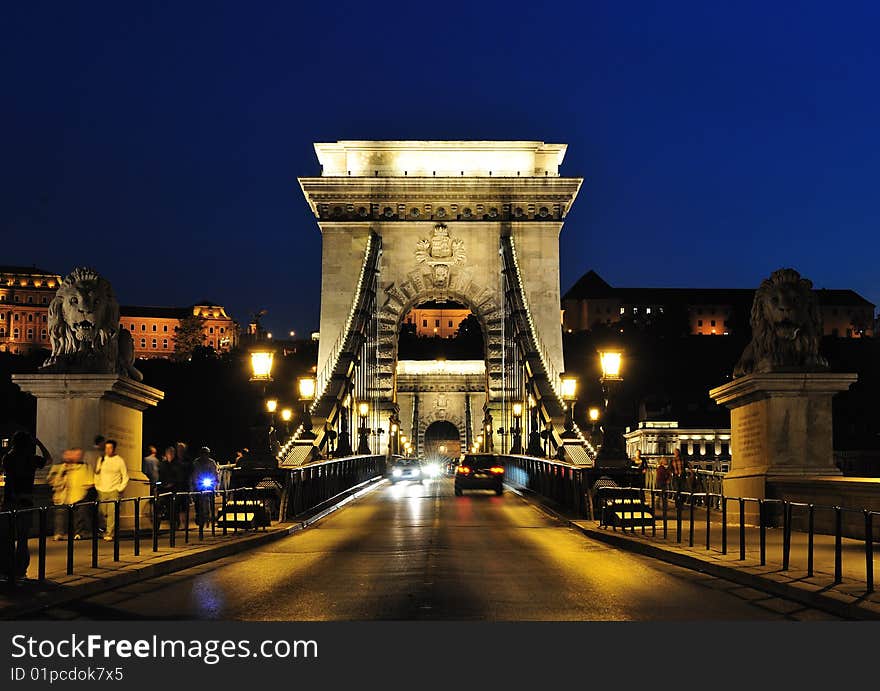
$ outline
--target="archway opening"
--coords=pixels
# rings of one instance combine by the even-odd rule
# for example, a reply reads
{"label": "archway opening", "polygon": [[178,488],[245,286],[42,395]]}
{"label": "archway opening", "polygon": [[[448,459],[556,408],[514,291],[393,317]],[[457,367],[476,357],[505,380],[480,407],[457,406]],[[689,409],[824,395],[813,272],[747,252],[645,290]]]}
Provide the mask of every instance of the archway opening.
{"label": "archway opening", "polygon": [[432,423],[426,428],[424,436],[424,454],[426,459],[430,461],[442,461],[454,458],[458,458],[461,452],[460,445],[460,432],[456,425],[448,421],[439,420]]}
{"label": "archway opening", "polygon": [[480,321],[467,306],[454,301],[443,302],[431,301],[422,303],[412,308],[403,318],[400,329],[398,347],[398,359],[407,360],[435,360],[439,359],[460,360],[476,360],[485,358],[484,340]]}

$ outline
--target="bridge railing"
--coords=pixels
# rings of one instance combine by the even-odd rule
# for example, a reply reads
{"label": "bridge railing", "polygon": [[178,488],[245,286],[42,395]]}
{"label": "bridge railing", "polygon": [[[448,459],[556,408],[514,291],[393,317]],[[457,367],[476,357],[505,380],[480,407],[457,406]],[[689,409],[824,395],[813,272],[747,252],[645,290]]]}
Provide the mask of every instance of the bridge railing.
{"label": "bridge railing", "polygon": [[501,460],[505,468],[505,482],[537,494],[563,509],[580,517],[592,516],[588,493],[593,469],[554,460],[524,455],[501,455]]}
{"label": "bridge railing", "polygon": [[[113,500],[90,500],[69,504],[55,504],[0,511],[0,578],[4,577],[13,588],[26,572],[40,582],[46,581],[49,560],[53,562],[53,570],[62,568],[67,575],[74,575],[76,571],[121,562],[123,552],[138,557],[143,550],[157,551],[197,542],[214,541],[252,531],[265,530],[276,519],[280,496],[274,487],[219,488],[201,491],[164,492],[158,484],[154,494]],[[112,551],[100,548],[103,510],[113,514],[115,528],[112,538]],[[133,505],[133,526],[123,529],[119,522],[126,504]],[[58,549],[48,547],[49,541],[66,543]],[[166,521],[169,528],[161,529]],[[36,556],[36,569],[32,568]]]}
{"label": "bridge railing", "polygon": [[331,503],[337,498],[353,488],[383,477],[385,472],[385,457],[378,455],[361,455],[317,462],[288,470],[281,516],[292,519]]}
{"label": "bridge railing", "polygon": [[[633,487],[604,487],[597,490],[598,520],[601,527],[627,532],[692,548],[696,546],[725,555],[730,552],[737,555],[737,561],[756,560],[760,566],[775,565],[783,572],[791,570],[794,556],[798,568],[805,570],[809,579],[821,570],[832,576],[834,584],[840,584],[844,577],[861,580],[867,593],[874,592],[875,541],[880,538],[876,525],[880,511],[799,502],[770,498],[731,497],[709,492],[693,492]],[[862,529],[854,534],[853,525],[859,525]]]}

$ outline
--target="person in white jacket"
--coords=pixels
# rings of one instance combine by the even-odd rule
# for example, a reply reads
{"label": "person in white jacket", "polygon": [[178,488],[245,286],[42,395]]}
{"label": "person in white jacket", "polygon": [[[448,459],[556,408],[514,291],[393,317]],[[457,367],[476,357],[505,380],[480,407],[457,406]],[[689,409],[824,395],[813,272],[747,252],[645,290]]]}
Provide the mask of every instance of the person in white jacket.
{"label": "person in white jacket", "polygon": [[[115,440],[107,439],[104,446],[104,455],[98,459],[95,470],[95,488],[98,493],[98,497],[101,502],[108,502],[118,499],[128,484],[129,478],[125,461],[121,456],[116,455],[117,444]],[[114,505],[110,503],[101,503],[101,511],[105,519],[106,530],[103,539],[108,541],[112,540],[116,529]]]}

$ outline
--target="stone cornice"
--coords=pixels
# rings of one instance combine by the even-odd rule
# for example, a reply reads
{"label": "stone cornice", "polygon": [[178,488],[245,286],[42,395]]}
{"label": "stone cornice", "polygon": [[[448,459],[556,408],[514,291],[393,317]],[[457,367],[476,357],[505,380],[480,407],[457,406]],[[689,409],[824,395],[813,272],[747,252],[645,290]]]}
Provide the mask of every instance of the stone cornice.
{"label": "stone cornice", "polygon": [[164,392],[126,377],[110,374],[56,374],[12,374],[12,381],[24,391],[32,394],[38,398],[106,398],[131,408],[143,410],[156,405],[164,398]]}
{"label": "stone cornice", "polygon": [[815,395],[829,395],[848,390],[853,383],[857,381],[858,375],[854,373],[808,372],[772,372],[746,375],[709,391],[709,395],[719,404],[732,409],[759,400],[776,397],[797,397]]}

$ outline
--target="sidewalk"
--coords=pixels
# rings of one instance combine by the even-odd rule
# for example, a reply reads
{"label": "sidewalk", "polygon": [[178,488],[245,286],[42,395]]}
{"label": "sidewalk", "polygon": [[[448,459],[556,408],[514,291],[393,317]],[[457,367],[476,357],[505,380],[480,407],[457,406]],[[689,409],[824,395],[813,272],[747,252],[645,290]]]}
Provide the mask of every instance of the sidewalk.
{"label": "sidewalk", "polygon": [[[690,522],[684,517],[682,521],[681,543],[677,542],[676,523],[674,519],[667,522],[667,539],[663,538],[662,520],[655,521],[656,537],[652,537],[652,527],[647,525],[643,536],[641,527],[626,530],[601,527],[598,521],[574,520],[569,524],[584,534],[597,540],[688,568],[698,570],[849,618],[864,619],[880,619],[880,594],[867,592],[865,542],[843,537],[841,553],[842,582],[834,584],[834,536],[815,534],[814,539],[814,562],[813,577],[808,576],[808,537],[806,533],[792,531],[789,568],[783,571],[783,530],[779,528],[765,528],[765,566],[760,565],[760,529],[749,524],[745,528],[746,560],[740,560],[740,525],[728,521],[727,554],[722,554],[722,524],[712,519],[710,525],[710,549],[706,550],[706,522],[694,520],[694,547],[689,546]],[[880,567],[880,544],[874,544],[873,566],[876,571]]]}
{"label": "sidewalk", "polygon": [[160,534],[157,552],[152,551],[152,532],[141,531],[140,555],[134,556],[134,537],[130,535],[120,539],[119,561],[113,561],[114,542],[98,539],[98,568],[92,568],[92,540],[86,539],[74,542],[74,575],[67,575],[67,541],[53,542],[50,535],[46,544],[46,581],[36,581],[38,573],[38,538],[29,539],[31,557],[27,580],[19,581],[14,590],[0,580],[0,619],[24,618],[46,608],[85,598],[104,591],[200,565],[275,541],[302,530],[382,484],[381,478],[374,478],[354,487],[333,499],[334,504],[323,504],[296,521],[273,524],[267,528],[247,531],[228,528],[226,537],[218,526],[214,537],[209,528],[205,530],[204,539],[199,540],[198,527],[191,523],[188,544],[182,529],[176,532],[175,548],[169,547],[169,531],[165,527]]}

